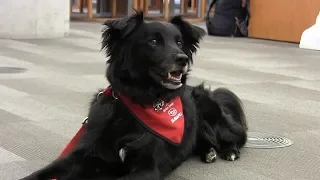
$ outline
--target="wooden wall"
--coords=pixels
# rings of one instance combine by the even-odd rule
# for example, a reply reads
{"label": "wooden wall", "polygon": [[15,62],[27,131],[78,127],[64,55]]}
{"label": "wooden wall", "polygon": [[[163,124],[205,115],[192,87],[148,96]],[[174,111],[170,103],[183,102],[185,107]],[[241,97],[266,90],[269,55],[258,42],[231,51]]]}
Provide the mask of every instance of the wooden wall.
{"label": "wooden wall", "polygon": [[251,4],[251,16],[249,28],[249,37],[277,40],[283,41],[294,42],[299,42],[303,31],[314,24],[315,24],[316,18],[319,13],[320,9],[320,0],[250,0]]}

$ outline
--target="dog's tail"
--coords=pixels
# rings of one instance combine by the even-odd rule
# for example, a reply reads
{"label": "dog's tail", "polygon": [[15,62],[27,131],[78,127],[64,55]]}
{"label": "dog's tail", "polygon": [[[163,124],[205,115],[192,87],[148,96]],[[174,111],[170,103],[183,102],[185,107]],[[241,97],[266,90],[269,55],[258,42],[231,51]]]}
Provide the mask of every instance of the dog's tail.
{"label": "dog's tail", "polygon": [[225,88],[218,88],[212,92],[212,98],[217,102],[221,109],[224,114],[229,115],[231,116],[233,120],[240,124],[245,131],[249,130],[248,129],[248,128],[245,115],[243,106],[241,100],[231,91]]}

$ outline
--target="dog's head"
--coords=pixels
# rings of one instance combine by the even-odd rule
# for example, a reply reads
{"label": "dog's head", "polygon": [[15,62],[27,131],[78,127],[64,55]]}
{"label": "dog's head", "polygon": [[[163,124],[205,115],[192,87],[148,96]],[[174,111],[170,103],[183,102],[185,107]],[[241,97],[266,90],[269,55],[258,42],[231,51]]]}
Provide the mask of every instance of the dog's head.
{"label": "dog's head", "polygon": [[176,90],[183,86],[186,82],[186,74],[193,61],[192,54],[196,52],[196,48],[198,48],[198,43],[205,34],[204,30],[198,27],[192,25],[185,21],[179,16],[175,16],[168,22],[145,22],[143,16],[143,12],[137,12],[133,16],[118,20],[109,20],[104,23],[105,27],[102,36],[102,47],[110,58],[108,61],[109,65],[107,76],[110,83],[121,82],[133,86],[137,84],[150,88],[154,88],[170,90]]}

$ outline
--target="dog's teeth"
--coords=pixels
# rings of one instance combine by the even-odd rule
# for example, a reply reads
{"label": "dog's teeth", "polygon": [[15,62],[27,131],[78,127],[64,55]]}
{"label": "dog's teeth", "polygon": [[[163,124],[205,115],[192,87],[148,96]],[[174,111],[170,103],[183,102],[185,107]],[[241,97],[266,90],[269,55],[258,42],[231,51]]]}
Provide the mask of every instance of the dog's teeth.
{"label": "dog's teeth", "polygon": [[122,147],[119,151],[119,156],[122,162],[124,162],[126,155],[126,150],[123,148]]}
{"label": "dog's teeth", "polygon": [[181,80],[182,76],[182,74],[178,74],[180,75],[176,77],[171,75],[172,74],[168,73],[168,79],[171,80],[176,80],[177,81]]}

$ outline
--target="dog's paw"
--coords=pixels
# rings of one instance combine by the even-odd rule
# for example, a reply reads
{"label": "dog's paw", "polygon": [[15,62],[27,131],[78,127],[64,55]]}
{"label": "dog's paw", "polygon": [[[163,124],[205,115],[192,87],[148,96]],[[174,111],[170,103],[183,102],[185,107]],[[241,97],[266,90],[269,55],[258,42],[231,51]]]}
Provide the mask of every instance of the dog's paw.
{"label": "dog's paw", "polygon": [[222,159],[224,159],[230,161],[234,161],[240,157],[240,155],[239,151],[235,151],[231,152],[223,153],[224,154],[220,155]]}
{"label": "dog's paw", "polygon": [[217,154],[214,148],[210,148],[208,152],[204,153],[201,157],[201,160],[206,163],[211,163],[215,162],[217,158]]}
{"label": "dog's paw", "polygon": [[210,163],[215,162],[215,161],[217,158],[217,154],[214,148],[210,148],[209,152],[207,154],[206,152],[206,157],[205,161],[208,163]]}

